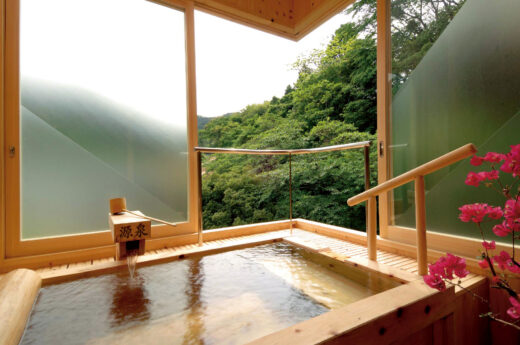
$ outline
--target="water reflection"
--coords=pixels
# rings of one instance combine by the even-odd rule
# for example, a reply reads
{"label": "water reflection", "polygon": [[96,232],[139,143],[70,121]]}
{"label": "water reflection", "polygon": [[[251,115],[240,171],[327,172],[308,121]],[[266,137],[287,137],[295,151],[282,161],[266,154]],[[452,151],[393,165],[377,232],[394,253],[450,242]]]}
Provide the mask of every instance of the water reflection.
{"label": "water reflection", "polygon": [[112,299],[112,304],[110,310],[112,328],[135,321],[144,321],[150,319],[150,312],[148,308],[150,301],[147,297],[145,286],[144,288],[145,280],[136,272],[132,279],[127,274],[118,274],[113,290]]}
{"label": "water reflection", "polygon": [[204,304],[201,298],[201,292],[204,281],[204,277],[202,263],[202,258],[192,258],[189,263],[188,276],[188,283],[186,287],[186,295],[188,298],[188,303],[187,308],[188,312],[187,319],[187,325],[183,340],[183,345],[204,345],[203,335],[204,329],[204,325],[203,314]]}

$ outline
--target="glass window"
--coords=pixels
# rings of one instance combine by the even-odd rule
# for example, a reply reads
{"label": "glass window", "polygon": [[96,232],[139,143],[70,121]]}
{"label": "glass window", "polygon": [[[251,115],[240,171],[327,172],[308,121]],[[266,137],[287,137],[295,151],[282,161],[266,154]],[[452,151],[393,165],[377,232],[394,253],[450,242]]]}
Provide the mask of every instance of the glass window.
{"label": "glass window", "polygon": [[184,13],[143,0],[22,0],[20,33],[21,123],[21,218],[23,239],[107,230],[108,199],[116,197],[126,197],[129,208],[171,221],[186,221],[188,181],[184,21]]}
{"label": "glass window", "polygon": [[[518,130],[520,126],[520,103],[519,99],[520,81],[520,49],[518,15],[520,11],[520,2],[513,0],[494,2],[483,0],[438,2],[434,1],[403,1],[393,0],[392,5],[392,58],[393,80],[392,121],[392,169],[395,176],[470,142],[476,145],[480,153],[491,151],[509,152],[509,145],[518,143]],[[464,204],[484,201],[499,206],[502,199],[495,190],[471,187],[464,184],[466,174],[474,168],[465,160],[426,177],[426,192],[427,226],[429,230],[472,237],[479,236],[472,225],[458,221],[458,207]],[[415,217],[413,183],[394,191],[395,225],[415,228]]]}

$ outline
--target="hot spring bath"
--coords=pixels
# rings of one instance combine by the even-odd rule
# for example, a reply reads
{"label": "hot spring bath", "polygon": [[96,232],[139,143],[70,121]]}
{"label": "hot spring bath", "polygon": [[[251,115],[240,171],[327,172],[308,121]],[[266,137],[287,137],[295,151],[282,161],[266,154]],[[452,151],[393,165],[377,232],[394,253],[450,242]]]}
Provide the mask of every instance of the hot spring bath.
{"label": "hot spring bath", "polygon": [[282,242],[264,245],[216,254],[194,257],[168,263],[138,268],[132,280],[127,271],[43,287],[40,292],[25,331],[21,344],[235,344],[242,344],[281,329],[399,285],[393,280],[333,263],[331,259]]}

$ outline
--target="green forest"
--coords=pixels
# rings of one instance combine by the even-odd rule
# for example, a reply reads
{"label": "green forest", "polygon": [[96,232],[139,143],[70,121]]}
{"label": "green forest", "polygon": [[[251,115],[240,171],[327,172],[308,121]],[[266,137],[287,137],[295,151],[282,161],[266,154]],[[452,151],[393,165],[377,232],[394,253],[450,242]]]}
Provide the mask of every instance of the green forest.
{"label": "green forest", "polygon": [[[260,149],[290,149],[319,147],[368,140],[373,141],[370,157],[371,173],[371,185],[377,184],[376,123],[376,16],[375,0],[359,0],[346,10],[356,19],[352,22],[341,25],[325,47],[295,61],[293,66],[298,72],[297,80],[286,88],[283,98],[274,97],[262,104],[249,105],[241,111],[210,120],[199,132],[200,146]],[[289,162],[287,156],[260,156],[203,154],[203,227],[207,229],[269,221],[289,218]],[[365,206],[347,207],[347,198],[364,191],[364,162],[362,149],[346,151],[292,156],[293,193],[293,216],[360,230],[365,230]],[[394,0],[392,4],[392,41],[393,89],[397,89],[407,78],[455,15],[464,0]]]}

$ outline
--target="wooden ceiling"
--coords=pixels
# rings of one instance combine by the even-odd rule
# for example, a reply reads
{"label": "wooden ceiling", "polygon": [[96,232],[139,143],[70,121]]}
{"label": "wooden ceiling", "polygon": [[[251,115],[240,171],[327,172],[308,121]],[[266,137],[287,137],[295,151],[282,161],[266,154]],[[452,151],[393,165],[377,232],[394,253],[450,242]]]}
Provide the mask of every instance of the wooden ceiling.
{"label": "wooden ceiling", "polygon": [[296,41],[300,39],[331,17],[347,7],[355,0],[194,0],[195,7],[200,10],[261,30]]}

